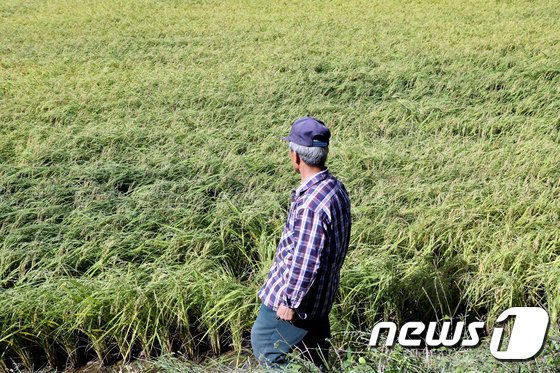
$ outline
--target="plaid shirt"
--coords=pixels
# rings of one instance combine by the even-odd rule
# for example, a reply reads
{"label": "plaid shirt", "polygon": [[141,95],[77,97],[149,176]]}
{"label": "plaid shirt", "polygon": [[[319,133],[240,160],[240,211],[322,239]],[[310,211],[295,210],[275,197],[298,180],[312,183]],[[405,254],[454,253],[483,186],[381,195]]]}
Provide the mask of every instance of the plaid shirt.
{"label": "plaid shirt", "polygon": [[293,308],[301,319],[326,316],[330,311],[339,284],[340,272],[348,247],[351,227],[350,202],[345,188],[342,183],[330,174],[327,169],[317,174],[293,191],[290,209],[276,253],[274,261],[265,284],[258,292],[258,296],[266,306],[276,310],[280,304]]}

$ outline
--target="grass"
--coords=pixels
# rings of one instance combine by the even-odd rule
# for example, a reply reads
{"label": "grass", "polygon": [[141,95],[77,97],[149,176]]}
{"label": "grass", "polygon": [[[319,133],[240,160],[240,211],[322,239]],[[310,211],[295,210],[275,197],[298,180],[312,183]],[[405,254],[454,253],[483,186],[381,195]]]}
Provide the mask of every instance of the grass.
{"label": "grass", "polygon": [[378,320],[433,320],[447,317],[492,319],[509,306],[536,305],[546,307],[556,327],[560,313],[559,153],[560,131],[560,8],[554,1],[331,1],[266,2],[262,1],[3,1],[0,8],[0,360],[6,370],[14,360],[32,370],[48,363],[53,367],[78,366],[93,358],[106,362],[181,352],[192,358],[205,353],[242,349],[259,303],[256,294],[269,269],[288,207],[290,190],[299,184],[288,163],[285,146],[279,140],[295,117],[317,115],[329,125],[333,134],[329,167],[350,191],[354,222],[350,250],[343,270],[340,293],[331,317],[334,331],[369,331]]}
{"label": "grass", "polygon": [[[394,348],[383,348],[364,351],[362,343],[367,342],[368,336],[366,332],[353,338],[355,345],[332,349],[329,361],[329,371],[340,372],[381,372],[385,373],[402,372],[453,372],[457,373],[481,371],[488,372],[556,372],[558,367],[560,346],[557,340],[552,340],[547,343],[542,353],[534,360],[527,362],[496,361],[489,352],[489,345],[486,341],[480,347],[455,349],[441,348],[429,350],[423,349],[409,349],[398,346]],[[143,372],[147,373],[164,372],[191,372],[195,373],[210,372],[248,372],[263,373],[268,372],[264,367],[258,366],[248,350],[244,350],[234,353],[227,353],[216,357],[193,360],[180,354],[164,354],[149,360],[141,358],[129,363],[122,363],[108,367],[99,366],[99,362],[91,362],[76,372],[84,373],[96,371],[107,372]],[[287,373],[319,373],[318,369],[309,362],[294,356],[294,362],[283,370]],[[40,370],[45,373],[51,370]]]}
{"label": "grass", "polygon": [[[540,355],[534,360],[527,362],[503,362],[495,360],[490,354],[487,342],[476,348],[449,349],[441,348],[431,350],[421,349],[409,349],[398,346],[394,348],[382,348],[365,351],[360,343],[367,341],[367,332],[354,339],[355,346],[333,349],[329,361],[330,371],[343,372],[379,372],[388,373],[405,371],[410,372],[453,372],[458,373],[480,371],[505,372],[557,372],[560,347],[557,339],[549,341]],[[249,350],[244,349],[237,352],[226,353],[219,356],[205,357],[194,360],[180,353],[163,354],[155,358],[139,358],[127,363],[122,361],[117,364],[109,366],[100,365],[99,361],[91,361],[81,368],[72,371],[76,373],[105,372],[141,372],[145,373],[168,372],[191,372],[195,373],[210,372],[243,372],[266,373],[266,369],[256,363]],[[294,354],[293,363],[283,370],[287,373],[319,373],[318,369]],[[35,371],[39,373],[51,373],[53,369],[46,368]],[[24,371],[16,366],[10,371],[17,372]]]}

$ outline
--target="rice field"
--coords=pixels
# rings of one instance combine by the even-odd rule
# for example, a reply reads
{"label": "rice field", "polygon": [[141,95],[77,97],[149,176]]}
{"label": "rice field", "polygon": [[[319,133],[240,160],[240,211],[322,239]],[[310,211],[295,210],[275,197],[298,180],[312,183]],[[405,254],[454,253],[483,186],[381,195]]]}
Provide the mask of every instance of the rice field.
{"label": "rice field", "polygon": [[347,187],[352,203],[354,224],[339,295],[330,319],[343,347],[355,332],[370,332],[376,321],[436,320],[446,318],[493,321],[508,306],[544,306],[550,314],[552,331],[559,328],[560,300],[560,5],[555,1],[382,1],[140,0],[3,0],[0,4],[0,371],[18,364],[28,369],[78,367],[95,358],[105,363],[179,352],[194,359],[201,354],[243,350],[259,305],[256,294],[269,269],[286,215],[291,191],[300,182],[289,163],[286,144],[279,140],[298,116],[311,115],[321,118],[333,131],[328,167]]}

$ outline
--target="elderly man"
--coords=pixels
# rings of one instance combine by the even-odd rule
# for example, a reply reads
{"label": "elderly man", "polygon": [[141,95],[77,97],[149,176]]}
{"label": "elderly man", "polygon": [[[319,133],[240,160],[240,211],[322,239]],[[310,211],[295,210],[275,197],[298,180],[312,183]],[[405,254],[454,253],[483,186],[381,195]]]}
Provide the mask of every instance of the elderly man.
{"label": "elderly man", "polygon": [[328,317],[339,285],[340,272],[348,247],[351,227],[350,202],[344,185],[333,176],[325,166],[330,136],[330,131],[319,119],[304,116],[293,123],[289,136],[283,139],[289,141],[289,155],[293,168],[301,176],[301,184],[292,194],[292,201],[273,264],[263,287],[259,290],[258,295],[262,302],[260,310],[251,332],[251,340],[253,352],[260,362],[269,366],[282,366],[286,364],[285,356],[295,348],[300,350],[318,366],[323,367],[328,357],[328,344],[326,340],[330,335],[330,325]]}

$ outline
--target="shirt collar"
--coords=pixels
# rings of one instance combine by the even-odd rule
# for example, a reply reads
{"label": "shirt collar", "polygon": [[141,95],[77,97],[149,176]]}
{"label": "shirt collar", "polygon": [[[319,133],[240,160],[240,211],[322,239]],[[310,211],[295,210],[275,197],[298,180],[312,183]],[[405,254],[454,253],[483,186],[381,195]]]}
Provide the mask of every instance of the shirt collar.
{"label": "shirt collar", "polygon": [[328,168],[325,168],[325,170],[321,171],[302,184],[296,189],[292,191],[293,193],[293,197],[297,197],[299,196],[313,185],[320,181],[321,181],[328,177],[329,173]]}

